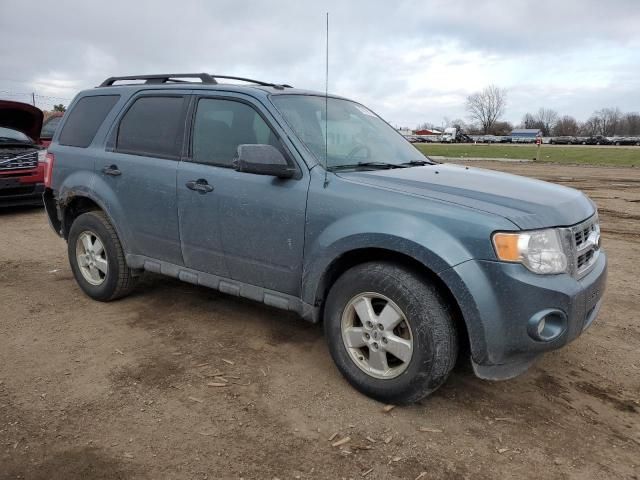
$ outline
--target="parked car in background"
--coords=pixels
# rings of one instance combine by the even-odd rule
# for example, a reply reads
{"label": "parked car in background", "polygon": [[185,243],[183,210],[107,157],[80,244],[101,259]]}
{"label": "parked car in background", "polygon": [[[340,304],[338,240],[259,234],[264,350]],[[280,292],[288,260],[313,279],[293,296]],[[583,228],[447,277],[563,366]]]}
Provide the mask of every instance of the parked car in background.
{"label": "parked car in background", "polygon": [[610,145],[612,141],[608,138],[604,136],[600,135],[595,135],[597,136],[592,136],[587,138],[584,144],[591,145]]}
{"label": "parked car in background", "polygon": [[552,144],[562,144],[567,145],[574,144],[578,143],[576,137],[572,136],[558,136],[556,137],[552,137],[549,139],[549,143]]}
{"label": "parked car in background", "polygon": [[500,137],[495,135],[484,135],[483,138],[483,143],[490,143],[488,144],[495,143],[501,143],[500,141]]}
{"label": "parked car in background", "polygon": [[633,145],[640,146],[640,137],[622,136],[611,137],[611,143],[615,145]]}
{"label": "parked car in background", "polygon": [[44,151],[38,143],[43,117],[42,111],[31,105],[19,102],[9,101],[0,101],[0,206],[35,205],[42,204],[42,195],[44,191],[44,167],[42,162]]}
{"label": "parked car in background", "polygon": [[55,132],[63,117],[63,112],[55,112],[48,117],[44,122],[40,134],[40,144],[45,147],[48,147]]}
{"label": "parked car in background", "polygon": [[576,339],[597,318],[605,288],[607,257],[601,246],[597,206],[582,192],[555,184],[461,165],[439,164],[424,156],[370,109],[347,99],[249,79],[246,86],[221,83],[226,78],[202,74],[109,77],[100,87],[78,93],[48,147],[45,204],[51,227],[66,240],[71,269],[80,288],[94,300],[110,301],[129,294],[144,269],[293,312],[312,322],[322,321],[330,353],[342,375],[359,391],[390,404],[414,402],[438,389],[448,378],[461,347],[469,345],[475,374],[493,380],[512,378],[527,370],[537,358]]}

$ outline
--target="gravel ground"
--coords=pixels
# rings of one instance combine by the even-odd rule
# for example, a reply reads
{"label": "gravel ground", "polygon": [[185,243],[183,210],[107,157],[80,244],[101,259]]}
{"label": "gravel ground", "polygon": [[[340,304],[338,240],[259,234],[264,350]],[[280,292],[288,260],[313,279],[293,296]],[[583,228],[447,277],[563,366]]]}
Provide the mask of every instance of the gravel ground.
{"label": "gravel ground", "polygon": [[605,303],[599,319],[583,336],[561,351],[546,355],[527,374],[508,382],[493,383],[476,379],[463,361],[440,391],[416,405],[384,411],[382,405],[357,393],[340,377],[328,354],[320,326],[311,325],[279,311],[158,276],[147,275],[131,297],[108,304],[91,301],[77,288],[67,263],[65,243],[51,232],[41,209],[4,210],[0,216],[0,479],[150,479],[281,478],[373,479],[640,478],[640,283],[640,169],[473,162],[480,165],[566,184],[587,192],[600,206],[604,245],[610,257],[610,273]]}

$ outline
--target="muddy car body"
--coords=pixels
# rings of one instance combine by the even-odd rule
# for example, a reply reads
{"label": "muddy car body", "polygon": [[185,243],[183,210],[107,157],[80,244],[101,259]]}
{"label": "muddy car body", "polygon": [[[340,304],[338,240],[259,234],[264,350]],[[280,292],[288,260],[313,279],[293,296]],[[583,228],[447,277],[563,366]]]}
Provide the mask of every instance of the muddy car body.
{"label": "muddy car body", "polygon": [[[474,369],[481,378],[506,379],[524,372],[542,353],[562,347],[580,335],[598,315],[606,277],[606,256],[600,245],[596,206],[580,191],[518,176],[430,161],[365,106],[345,99],[256,81],[243,85],[220,84],[220,76],[197,74],[110,78],[97,89],[81,92],[71,104],[49,148],[45,203],[52,228],[68,241],[70,265],[80,286],[90,297],[105,301],[125,296],[145,269],[295,312],[311,322],[323,321],[329,348],[340,371],[359,391],[388,402],[412,402],[438,389],[454,366],[460,345],[469,344]],[[146,84],[114,85],[135,78]]]}

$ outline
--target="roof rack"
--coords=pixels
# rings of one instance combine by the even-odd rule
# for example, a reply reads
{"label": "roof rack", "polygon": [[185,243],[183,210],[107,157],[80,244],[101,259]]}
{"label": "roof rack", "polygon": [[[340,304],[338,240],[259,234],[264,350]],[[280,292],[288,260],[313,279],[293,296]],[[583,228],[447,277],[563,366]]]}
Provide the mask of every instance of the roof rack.
{"label": "roof rack", "polygon": [[111,86],[117,81],[138,80],[145,80],[145,84],[183,83],[188,83],[183,80],[178,80],[181,78],[199,78],[202,84],[217,84],[216,80],[210,75],[206,73],[188,73],[184,74],[165,74],[143,75],[138,75],[114,77],[109,77],[98,86],[102,87]]}
{"label": "roof rack", "polygon": [[262,86],[269,86],[277,89],[292,88],[289,84],[277,84],[241,77],[221,75],[213,75],[205,73],[185,73],[183,74],[164,74],[140,75],[113,77],[109,77],[98,86],[101,87],[113,86],[115,82],[131,80],[144,80],[146,84],[188,83],[197,83],[182,79],[200,79],[200,83],[205,84],[218,84],[216,78],[242,81],[255,84]]}
{"label": "roof rack", "polygon": [[253,83],[262,86],[266,86],[273,87],[279,89],[290,88],[294,88],[290,85],[286,84],[278,84],[260,81],[258,80],[240,77],[220,75],[212,75],[212,77],[222,79],[228,79],[248,82],[249,83]]}

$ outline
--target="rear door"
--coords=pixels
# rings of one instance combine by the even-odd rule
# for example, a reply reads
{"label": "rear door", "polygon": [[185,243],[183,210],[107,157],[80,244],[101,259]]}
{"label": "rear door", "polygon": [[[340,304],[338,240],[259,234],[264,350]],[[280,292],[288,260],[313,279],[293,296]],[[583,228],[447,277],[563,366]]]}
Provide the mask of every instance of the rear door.
{"label": "rear door", "polygon": [[176,179],[177,168],[182,152],[186,113],[189,99],[188,95],[178,93],[144,92],[130,99],[111,133],[105,154],[96,159],[96,172],[110,185],[122,207],[124,218],[118,221],[124,221],[131,234],[131,240],[128,246],[130,253],[139,254],[179,265],[183,264],[179,235],[177,212]]}
{"label": "rear door", "polygon": [[266,109],[249,98],[244,99],[222,96],[197,98],[191,136],[190,162],[181,162],[178,178],[179,213],[184,255],[186,265],[195,269],[228,277],[246,283],[292,295],[298,295],[301,283],[306,201],[309,182],[308,171],[300,168],[298,178],[286,179],[238,172],[233,169],[233,160],[239,144],[270,144],[279,149],[294,163],[296,162],[283,140],[285,136],[279,129]]}

